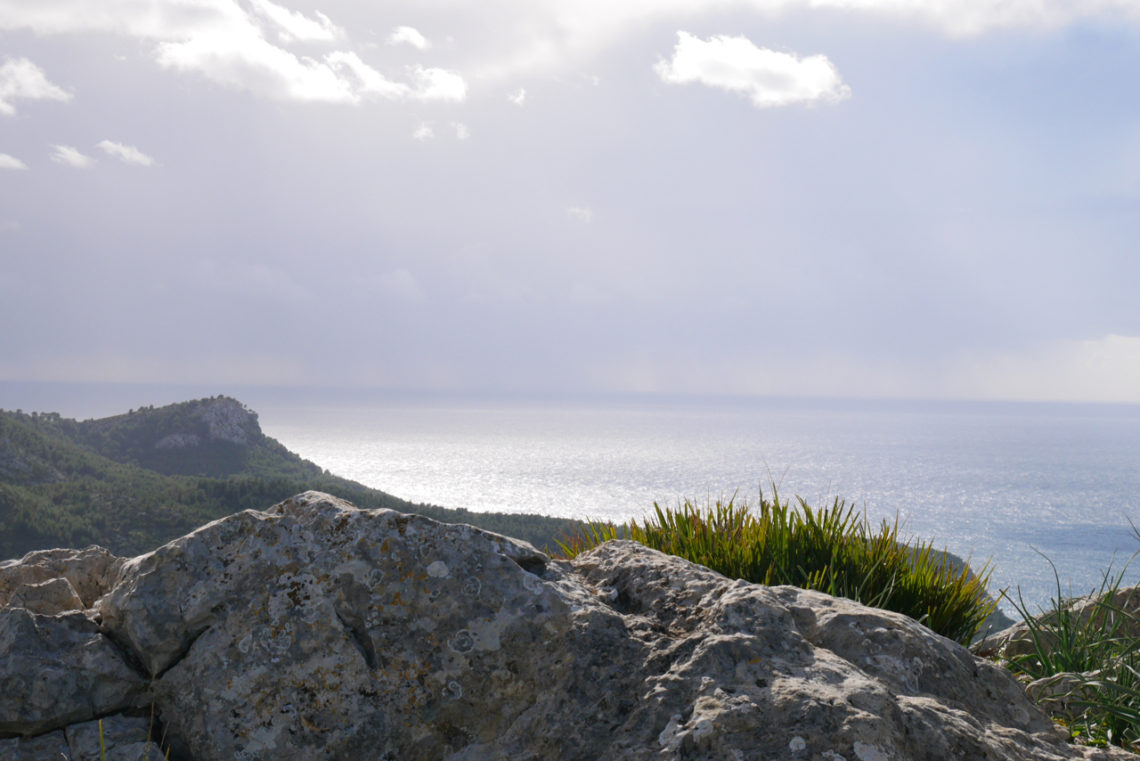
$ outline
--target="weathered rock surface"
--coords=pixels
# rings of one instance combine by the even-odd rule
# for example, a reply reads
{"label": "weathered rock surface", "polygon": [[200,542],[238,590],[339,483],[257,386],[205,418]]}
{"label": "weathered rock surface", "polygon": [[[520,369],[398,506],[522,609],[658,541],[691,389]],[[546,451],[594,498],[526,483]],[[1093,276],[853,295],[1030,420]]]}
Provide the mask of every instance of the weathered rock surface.
{"label": "weathered rock surface", "polygon": [[96,599],[106,593],[114,582],[125,559],[116,557],[103,548],[93,546],[83,550],[48,550],[32,552],[20,560],[0,561],[0,607],[21,607],[36,612],[47,614],[90,608]]}
{"label": "weathered rock surface", "polygon": [[35,734],[128,708],[141,698],[147,683],[142,675],[130,667],[117,647],[100,631],[100,627],[80,611],[71,611],[52,616],[35,613],[16,606],[0,610],[0,733]]}
{"label": "weathered rock surface", "polygon": [[[107,592],[84,612],[33,613],[19,606],[23,592],[11,592],[0,630],[5,645],[32,640],[27,621],[87,622],[141,669],[146,692],[117,697],[124,707],[151,700],[176,757],[189,761],[356,759],[638,761],[651,759],[856,761],[1125,759],[1127,752],[1075,747],[1033,706],[1013,676],[907,618],[805,590],[747,584],[629,542],[611,542],[570,562],[550,560],[527,544],[478,530],[383,510],[365,511],[312,491],[261,512],[248,511],[214,522],[151,553],[121,563]],[[3,731],[36,737],[2,741],[10,746],[58,742],[58,734],[43,731],[120,709],[92,707],[89,716],[7,722]],[[36,685],[4,676],[3,693],[35,691]],[[55,649],[78,652],[89,646],[80,639]]]}
{"label": "weathered rock surface", "polygon": [[146,717],[115,716],[103,720],[103,742],[101,747],[99,721],[90,721],[71,725],[65,730],[59,730],[32,737],[0,740],[0,759],[7,761],[102,761],[104,757],[110,761],[160,761],[164,758],[157,738],[152,737],[153,726]]}
{"label": "weathered rock surface", "polygon": [[93,617],[84,612],[110,587],[124,560],[94,546],[85,550],[53,550],[30,553],[20,561],[6,561],[0,564],[0,733],[34,734],[130,707],[146,688],[146,678],[129,665],[123,653],[105,636]]}

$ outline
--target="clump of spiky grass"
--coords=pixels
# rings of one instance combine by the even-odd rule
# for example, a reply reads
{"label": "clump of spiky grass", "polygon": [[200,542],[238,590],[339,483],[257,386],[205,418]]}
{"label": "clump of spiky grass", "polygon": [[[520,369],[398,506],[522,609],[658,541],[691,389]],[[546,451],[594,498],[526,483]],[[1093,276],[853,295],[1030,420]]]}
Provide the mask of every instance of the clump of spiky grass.
{"label": "clump of spiky grass", "polygon": [[1053,570],[1057,589],[1050,609],[1033,616],[1019,593],[1015,606],[1027,629],[1028,652],[1011,657],[1007,666],[1032,686],[1031,695],[1038,698],[1055,720],[1066,725],[1074,738],[1089,744],[1114,744],[1140,753],[1140,622],[1134,610],[1120,602],[1124,575],[1135,557],[1135,553],[1117,574],[1110,568],[1103,573],[1100,585],[1085,598],[1064,598],[1056,567],[1046,558]]}
{"label": "clump of spiky grass", "polygon": [[673,509],[654,503],[655,517],[622,525],[589,521],[579,533],[559,543],[563,555],[569,558],[611,539],[627,538],[708,567],[730,577],[771,585],[787,584],[844,597],[911,616],[936,632],[964,644],[972,638],[997,604],[985,594],[990,572],[988,565],[976,576],[966,567],[956,568],[930,544],[907,545],[900,541],[897,521],[873,527],[865,516],[837,497],[830,506],[814,509],[802,498],[781,502],[774,489],[772,500],[761,496],[755,508],[732,497],[701,508],[688,499]]}

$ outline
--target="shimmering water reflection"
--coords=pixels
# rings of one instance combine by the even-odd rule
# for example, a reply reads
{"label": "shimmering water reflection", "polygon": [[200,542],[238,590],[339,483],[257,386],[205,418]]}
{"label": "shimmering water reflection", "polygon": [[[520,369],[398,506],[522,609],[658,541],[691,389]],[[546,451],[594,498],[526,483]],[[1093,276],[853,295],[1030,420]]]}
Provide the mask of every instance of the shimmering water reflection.
{"label": "shimmering water reflection", "polygon": [[1027,601],[1045,603],[1055,588],[1048,557],[1060,571],[1064,592],[1085,593],[1097,584],[1109,563],[1120,565],[1139,545],[1128,523],[1140,517],[1133,503],[1140,490],[1140,407],[982,403],[893,403],[748,400],[653,399],[532,401],[404,397],[343,404],[258,406],[264,430],[295,451],[338,474],[411,500],[482,511],[526,512],[623,520],[644,515],[656,501],[674,504],[679,497],[714,498],[735,493],[752,498],[775,482],[784,496],[801,495],[814,505],[838,496],[854,502],[874,520],[900,518],[906,534],[932,540],[960,555],[994,562],[996,586],[1021,589]]}

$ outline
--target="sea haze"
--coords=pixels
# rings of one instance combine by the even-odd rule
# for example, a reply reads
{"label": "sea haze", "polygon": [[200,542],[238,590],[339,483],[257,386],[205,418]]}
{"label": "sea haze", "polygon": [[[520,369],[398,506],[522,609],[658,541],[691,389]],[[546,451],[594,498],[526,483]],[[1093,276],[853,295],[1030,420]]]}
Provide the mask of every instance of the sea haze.
{"label": "sea haze", "polygon": [[[1140,544],[1129,524],[1139,519],[1133,498],[1140,493],[1140,408],[1133,406],[1005,403],[854,402],[672,398],[575,399],[571,400],[404,396],[308,405],[298,399],[267,401],[260,410],[263,429],[296,452],[336,473],[409,500],[482,511],[533,512],[569,517],[620,520],[644,516],[657,503],[675,504],[679,498],[754,497],[776,485],[782,497],[800,495],[816,506],[841,496],[877,521],[899,519],[904,535],[929,540],[979,564],[992,559],[994,589],[1019,590],[1031,607],[1046,604],[1057,591],[1050,560],[1057,568],[1064,594],[1083,594],[1097,586],[1110,564],[1120,569]],[[1131,569],[1125,579],[1132,583],[1140,573]]]}

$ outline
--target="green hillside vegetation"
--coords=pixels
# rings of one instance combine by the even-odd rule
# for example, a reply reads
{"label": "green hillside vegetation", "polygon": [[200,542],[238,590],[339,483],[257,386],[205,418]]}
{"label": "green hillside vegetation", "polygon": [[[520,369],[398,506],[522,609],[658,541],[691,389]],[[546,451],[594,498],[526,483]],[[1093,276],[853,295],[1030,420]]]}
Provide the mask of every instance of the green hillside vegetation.
{"label": "green hillside vegetation", "polygon": [[575,521],[542,516],[476,512],[412,503],[332,474],[293,453],[261,431],[256,415],[235,399],[220,396],[156,408],[148,407],[104,419],[79,421],[51,413],[0,412],[0,559],[19,557],[31,550],[99,544],[120,555],[142,554],[205,523],[245,509],[262,509],[305,490],[318,489],[346,499],[363,508],[387,508],[424,515],[441,521],[468,523],[547,547],[579,526]]}

